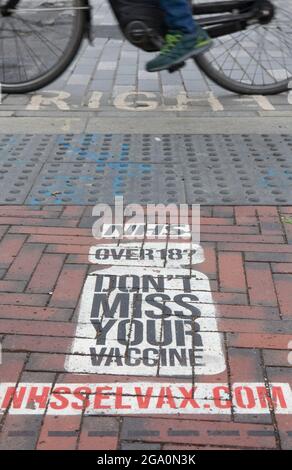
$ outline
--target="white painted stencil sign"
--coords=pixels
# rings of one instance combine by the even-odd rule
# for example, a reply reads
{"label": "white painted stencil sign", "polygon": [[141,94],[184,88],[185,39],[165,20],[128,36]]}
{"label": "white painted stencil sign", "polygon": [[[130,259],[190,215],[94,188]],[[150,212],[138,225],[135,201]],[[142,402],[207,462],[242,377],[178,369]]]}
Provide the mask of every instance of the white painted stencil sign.
{"label": "white painted stencil sign", "polygon": [[[97,270],[89,275],[83,289],[76,333],[71,352],[66,359],[66,370],[70,372],[144,376],[185,376],[218,374],[226,369],[220,334],[217,329],[216,312],[213,303],[209,280],[205,274],[190,269],[190,258],[198,256],[197,262],[201,262],[204,255],[200,246],[195,249],[181,250],[182,244],[177,253],[184,253],[182,259],[167,250],[163,253],[165,260],[161,262],[161,247],[157,247],[151,254],[150,266],[145,259],[145,254],[138,245],[136,249],[143,259],[141,265],[133,261],[133,251],[129,260],[123,251],[118,257],[117,250],[125,250],[116,246],[113,252],[107,244],[105,261],[98,260],[96,264],[115,264],[114,258],[109,262],[108,253],[114,254],[117,265]],[[189,266],[185,266],[186,256],[187,252]],[[153,259],[158,263],[155,267]]]}

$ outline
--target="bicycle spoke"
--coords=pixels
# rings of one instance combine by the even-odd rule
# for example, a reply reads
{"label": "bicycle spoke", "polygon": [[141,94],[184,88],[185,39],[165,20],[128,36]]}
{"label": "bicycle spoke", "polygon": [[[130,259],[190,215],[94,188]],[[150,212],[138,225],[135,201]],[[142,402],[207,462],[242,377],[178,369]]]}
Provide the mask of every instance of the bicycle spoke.
{"label": "bicycle spoke", "polygon": [[1,43],[0,72],[0,83],[10,85],[36,80],[48,73],[61,63],[74,38],[76,27],[75,23],[77,9],[85,8],[80,0],[71,0],[48,2],[37,0],[21,0],[15,9],[9,17],[0,16],[0,39]]}
{"label": "bicycle spoke", "polygon": [[[12,27],[15,36],[16,48],[16,52],[18,60],[18,64],[19,62],[21,64],[18,69],[19,77],[19,81],[23,80],[22,79],[21,74],[22,69],[26,77],[25,78],[27,81],[27,77],[28,78],[26,73],[25,68],[23,65],[22,54],[21,56],[20,49],[21,49],[19,41],[19,36],[17,31],[13,25],[12,23],[11,25],[11,29]],[[19,48],[17,47],[19,44]]]}
{"label": "bicycle spoke", "polygon": [[[58,47],[56,43],[54,43],[51,41],[40,32],[36,30],[31,27],[31,29],[30,29],[33,34],[34,32],[36,36],[40,39],[42,43],[48,46],[48,50],[49,48],[58,58],[60,53],[62,53],[62,48]],[[59,50],[59,54],[55,53],[53,50],[53,46],[58,52]],[[22,18],[16,17],[21,21],[22,21]]]}
{"label": "bicycle spoke", "polygon": [[[263,25],[257,24],[250,26],[245,30],[226,36],[220,37],[214,40],[214,46],[204,56],[204,61],[213,69],[214,73],[227,78],[235,83],[239,83],[251,87],[268,87],[292,79],[292,36],[291,32],[292,22],[292,2],[287,2],[287,0],[272,0],[275,6],[275,15],[271,22]],[[207,0],[194,0],[195,3],[199,4]]]}

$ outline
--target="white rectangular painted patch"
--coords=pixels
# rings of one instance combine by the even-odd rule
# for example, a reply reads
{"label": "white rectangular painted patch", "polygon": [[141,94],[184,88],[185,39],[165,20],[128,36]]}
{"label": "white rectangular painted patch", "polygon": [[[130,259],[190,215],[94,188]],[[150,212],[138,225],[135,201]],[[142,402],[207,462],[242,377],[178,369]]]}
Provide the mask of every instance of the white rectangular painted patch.
{"label": "white rectangular painted patch", "polygon": [[183,382],[172,384],[168,382],[126,382],[118,381],[116,382],[86,383],[61,383],[57,384],[45,383],[0,383],[0,414],[8,411],[12,415],[61,415],[65,416],[78,415],[84,411],[84,415],[135,415],[164,414],[179,415],[183,414],[194,415],[231,415],[231,408],[236,414],[245,415],[269,415],[271,406],[276,414],[291,415],[292,411],[292,399],[291,388],[288,383],[271,383],[268,390],[264,383],[233,383],[231,389],[227,383],[199,383],[193,387],[191,383]]}
{"label": "white rectangular painted patch", "polygon": [[210,283],[208,277],[199,271],[191,269],[191,265],[202,262],[204,258],[202,247],[189,242],[183,243],[170,242],[167,249],[165,243],[146,242],[145,246],[124,243],[120,247],[108,245],[93,247],[88,258],[101,268],[88,276],[83,289],[76,332],[71,351],[66,357],[65,368],[68,372],[145,376],[191,377],[195,374],[202,375],[213,375],[223,372],[226,368],[221,335],[217,329],[216,312],[212,297]]}
{"label": "white rectangular painted patch", "polygon": [[203,251],[201,245],[193,244],[189,242],[156,242],[154,243],[149,241],[144,243],[143,245],[136,242],[128,242],[120,243],[118,247],[116,244],[108,244],[104,246],[100,245],[91,247],[89,253],[89,262],[93,264],[104,265],[114,264],[116,266],[132,266],[145,267],[149,266],[162,267],[164,266],[176,268],[182,265],[192,264],[196,264],[203,261]]}

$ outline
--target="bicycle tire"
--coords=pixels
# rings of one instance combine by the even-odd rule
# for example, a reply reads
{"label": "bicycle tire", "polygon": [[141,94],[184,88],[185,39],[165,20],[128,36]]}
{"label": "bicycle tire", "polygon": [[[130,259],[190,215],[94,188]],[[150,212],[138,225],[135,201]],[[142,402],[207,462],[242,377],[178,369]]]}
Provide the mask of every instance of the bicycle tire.
{"label": "bicycle tire", "polygon": [[223,74],[218,73],[210,64],[208,60],[203,55],[194,59],[196,63],[202,72],[211,80],[222,88],[226,90],[237,94],[254,95],[266,95],[264,96],[279,94],[285,92],[289,90],[289,83],[292,81],[288,79],[274,85],[260,86],[251,86],[238,82],[229,79]]}
{"label": "bicycle tire", "polygon": [[[75,11],[75,18],[74,36],[73,40],[69,42],[67,47],[59,61],[55,65],[55,66],[43,74],[30,80],[14,83],[6,83],[2,81],[1,86],[2,93],[11,94],[21,94],[35,91],[44,87],[50,84],[60,76],[61,76],[72,62],[80,49],[83,38],[84,38],[87,24],[86,11],[87,10],[81,9]],[[81,0],[76,0],[76,6],[84,7],[84,2]]]}
{"label": "bicycle tire", "polygon": [[[210,59],[210,51],[194,58],[196,64],[208,78],[221,87],[227,90],[238,94],[255,95],[259,94],[262,95],[272,95],[281,93],[289,90],[289,84],[292,83],[292,52],[291,55],[291,67],[288,72],[291,76],[273,83],[261,84],[256,84],[246,83],[243,81],[235,79],[227,75],[222,71],[218,70],[219,66],[215,67],[213,62]],[[269,26],[273,21],[265,26],[259,25],[254,25],[249,29],[256,34],[257,28],[264,28],[268,31]],[[240,38],[242,34],[247,34],[248,28],[245,32],[235,33],[229,36],[236,38],[236,42],[240,45]],[[219,45],[220,38],[214,40],[216,49],[216,40]],[[275,4],[279,3],[279,0],[272,0]],[[292,16],[292,10],[291,12],[291,18]]]}

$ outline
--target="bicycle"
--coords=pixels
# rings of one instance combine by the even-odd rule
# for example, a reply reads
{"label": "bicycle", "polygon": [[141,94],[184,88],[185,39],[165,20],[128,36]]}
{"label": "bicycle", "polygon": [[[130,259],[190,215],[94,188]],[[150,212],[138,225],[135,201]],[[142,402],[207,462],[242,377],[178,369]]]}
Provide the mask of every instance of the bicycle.
{"label": "bicycle", "polygon": [[[194,59],[199,68],[213,81],[222,87],[233,92],[243,94],[261,94],[266,95],[280,93],[288,90],[292,74],[292,0],[227,0],[223,1],[205,0],[196,0],[192,6],[193,14],[214,40],[214,46],[206,53],[198,56]],[[0,0],[0,79],[3,93],[22,93],[34,91],[49,84],[62,74],[74,59],[85,37],[92,42],[92,7],[89,0],[78,0],[48,1],[44,3],[40,0]],[[165,32],[162,13],[158,6],[158,0],[110,0],[110,4],[125,38],[137,47],[149,52],[158,51],[161,46]],[[185,65],[180,63],[172,72]]]}

